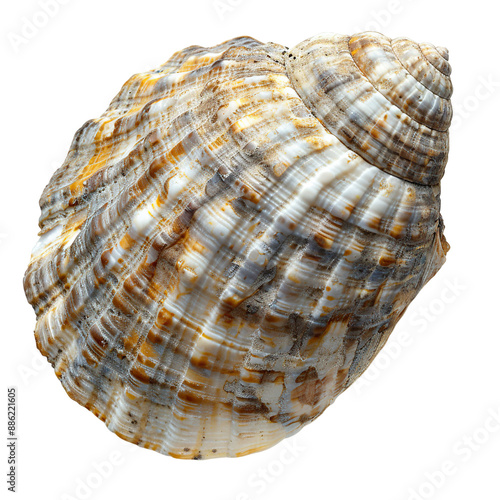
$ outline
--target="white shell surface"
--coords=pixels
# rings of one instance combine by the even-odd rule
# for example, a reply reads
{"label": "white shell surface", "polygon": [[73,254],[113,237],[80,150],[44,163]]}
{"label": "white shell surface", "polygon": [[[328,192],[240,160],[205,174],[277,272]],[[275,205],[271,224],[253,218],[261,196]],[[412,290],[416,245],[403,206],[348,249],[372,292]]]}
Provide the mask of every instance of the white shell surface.
{"label": "white shell surface", "polygon": [[[131,77],[100,118],[86,123],[76,134],[64,165],[56,172],[41,197],[40,238],[25,276],[25,292],[37,315],[36,336],[38,348],[48,358],[69,395],[101,418],[112,431],[128,441],[181,459],[239,456],[268,448],[319,416],[369,365],[416,294],[441,266],[448,249],[439,212],[439,183],[447,156],[451,87],[443,54],[432,46],[367,34],[350,37],[322,34],[291,49],[242,37],[208,49],[194,46],[177,53],[160,68]],[[338,81],[337,93],[325,92],[325,81],[351,70],[355,60],[358,73]],[[364,142],[347,141],[343,128],[356,124],[366,136]],[[397,70],[392,67],[391,45],[399,55]],[[413,130],[413,140],[402,145],[394,137],[406,137]],[[415,108],[411,106],[416,91],[423,98]],[[385,75],[399,90],[381,83]],[[317,50],[327,50],[327,56],[315,57]]]}

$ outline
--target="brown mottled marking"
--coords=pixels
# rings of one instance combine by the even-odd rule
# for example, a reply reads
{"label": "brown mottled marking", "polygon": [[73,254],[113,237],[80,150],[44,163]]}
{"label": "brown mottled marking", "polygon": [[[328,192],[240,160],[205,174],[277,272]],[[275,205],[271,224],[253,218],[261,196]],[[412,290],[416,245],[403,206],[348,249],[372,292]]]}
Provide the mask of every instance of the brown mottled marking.
{"label": "brown mottled marking", "polygon": [[142,366],[136,363],[137,364],[134,364],[130,371],[130,375],[135,379],[140,382],[145,384],[149,384],[151,381],[150,377]]}
{"label": "brown mottled marking", "polygon": [[151,368],[156,368],[158,355],[153,345],[146,341],[141,344],[138,355],[137,360],[141,363]]}
{"label": "brown mottled marking", "polygon": [[384,267],[388,267],[393,266],[397,262],[396,258],[392,255],[385,254],[381,256],[379,260],[379,264]]}
{"label": "brown mottled marking", "polygon": [[103,349],[107,347],[108,343],[101,334],[99,327],[96,325],[94,325],[90,328],[89,333],[91,337],[99,347]]}
{"label": "brown mottled marking", "polygon": [[182,389],[178,394],[177,397],[181,400],[189,404],[194,405],[199,405],[203,404],[204,398],[197,394],[192,392],[192,391],[186,389]]}
{"label": "brown mottled marking", "polygon": [[105,250],[101,255],[101,262],[104,268],[107,267],[110,261],[110,257],[111,251],[109,250]]}
{"label": "brown mottled marking", "polygon": [[150,342],[154,344],[162,344],[164,340],[164,338],[161,332],[161,330],[157,330],[153,327],[148,333],[147,338],[148,342]]}
{"label": "brown mottled marking", "polygon": [[123,341],[124,349],[127,351],[135,351],[135,349],[138,344],[139,339],[139,335],[136,330],[134,330],[127,336],[123,337]]}
{"label": "brown mottled marking", "polygon": [[167,328],[172,325],[174,316],[175,315],[163,307],[158,313],[156,323],[159,329]]}
{"label": "brown mottled marking", "polygon": [[89,353],[88,348],[82,348],[81,353],[82,355],[90,366],[95,367],[97,366],[97,360]]}
{"label": "brown mottled marking", "polygon": [[122,249],[126,250],[132,247],[132,245],[136,243],[136,242],[131,236],[129,233],[126,233],[120,241],[119,244],[120,245]]}
{"label": "brown mottled marking", "polygon": [[325,249],[329,249],[332,247],[334,240],[330,238],[328,238],[324,236],[318,232],[314,236],[314,240],[320,247]]}
{"label": "brown mottled marking", "polygon": [[311,406],[316,406],[321,399],[323,391],[323,381],[319,380],[318,373],[314,367],[310,367],[300,374],[296,379],[296,383],[301,384],[292,391],[292,398],[296,398],[303,404]]}

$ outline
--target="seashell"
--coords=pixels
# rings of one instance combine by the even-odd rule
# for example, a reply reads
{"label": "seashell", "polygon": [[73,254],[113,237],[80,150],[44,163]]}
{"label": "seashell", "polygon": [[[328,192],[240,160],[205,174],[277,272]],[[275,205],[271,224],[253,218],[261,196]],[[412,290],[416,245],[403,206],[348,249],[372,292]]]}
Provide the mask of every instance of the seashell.
{"label": "seashell", "polygon": [[38,348],[51,364],[69,396],[98,416],[110,430],[129,442],[178,458],[236,457],[265,449],[292,435],[321,414],[370,364],[417,293],[442,265],[448,250],[440,214],[440,185],[448,155],[448,129],[452,115],[450,69],[447,50],[370,32],[350,37],[327,33],[307,40],[292,49],[242,36],[211,48],[192,46],[173,55],[162,67],[131,77],[100,118],[86,122],[76,134],[65,162],[53,176],[41,197],[40,236],[24,279],[25,292],[37,315],[35,334]]}

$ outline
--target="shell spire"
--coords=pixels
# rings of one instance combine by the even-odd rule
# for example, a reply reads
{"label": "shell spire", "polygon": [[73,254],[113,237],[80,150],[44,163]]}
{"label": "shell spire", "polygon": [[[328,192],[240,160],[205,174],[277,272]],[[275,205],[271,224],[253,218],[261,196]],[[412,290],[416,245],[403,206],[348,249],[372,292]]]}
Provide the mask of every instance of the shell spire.
{"label": "shell spire", "polygon": [[53,366],[67,394],[102,420],[110,430],[129,442],[178,458],[237,457],[269,448],[315,419],[366,370],[417,293],[443,264],[448,247],[443,235],[439,188],[448,152],[448,128],[451,118],[449,67],[446,51],[405,39],[392,40],[371,32],[350,37],[322,34],[291,49],[242,36],[211,48],[193,46],[178,52],[159,68],[130,77],[102,117],[86,122],[77,132],[63,166],[53,176],[41,196],[40,236],[24,278],[25,293],[37,316],[35,335],[38,348]]}
{"label": "shell spire", "polygon": [[452,118],[450,69],[446,49],[439,50],[429,44],[418,44],[404,37],[392,40],[378,33],[368,32],[351,36],[324,34],[304,41],[291,50],[287,63],[288,73],[299,95],[325,127],[348,147],[372,164],[391,174],[412,182],[429,185],[438,184],[443,175],[448,156],[448,130]]}

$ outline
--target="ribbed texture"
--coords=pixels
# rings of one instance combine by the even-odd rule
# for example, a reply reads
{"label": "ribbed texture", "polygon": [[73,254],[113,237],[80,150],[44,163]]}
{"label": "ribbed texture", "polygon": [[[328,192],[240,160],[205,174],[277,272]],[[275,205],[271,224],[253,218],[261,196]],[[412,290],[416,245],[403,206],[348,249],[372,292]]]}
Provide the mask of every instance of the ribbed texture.
{"label": "ribbed texture", "polygon": [[432,45],[418,44],[406,39],[392,41],[379,33],[368,32],[352,36],[325,34],[306,40],[291,50],[287,59],[287,70],[295,89],[306,105],[325,127],[345,145],[370,163],[387,172],[408,181],[425,185],[437,185],[443,176],[448,157],[449,140],[448,131],[452,116],[451,97],[452,89],[448,76],[451,71],[449,64]]}
{"label": "ribbed texture", "polygon": [[[40,237],[24,279],[26,295],[37,315],[36,338],[40,351],[49,359],[68,394],[103,420],[112,431],[128,441],[179,458],[205,458],[243,455],[271,447],[316,417],[367,368],[418,291],[442,265],[447,248],[439,212],[439,188],[412,183],[391,174],[391,170],[369,162],[328,129],[297,86],[290,55],[284,47],[240,37],[212,48],[191,47],[179,52],[156,70],[135,75],[127,82],[100,119],[88,121],[75,136],[64,165],[54,175],[41,197]],[[407,155],[424,158],[425,149],[416,145]],[[416,75],[424,71],[409,58],[405,63]],[[441,85],[422,78],[427,87]]]}

